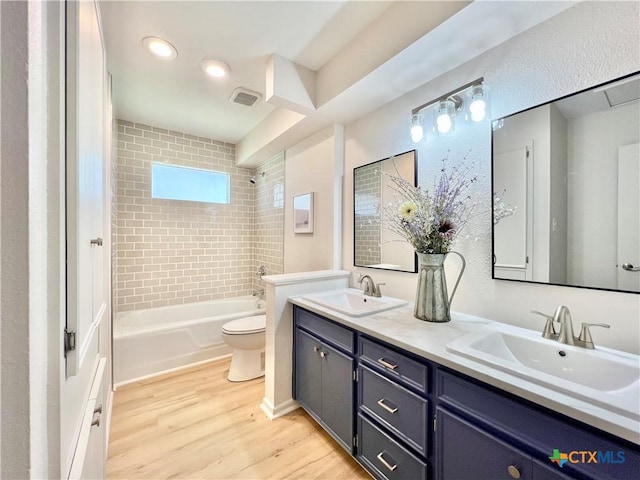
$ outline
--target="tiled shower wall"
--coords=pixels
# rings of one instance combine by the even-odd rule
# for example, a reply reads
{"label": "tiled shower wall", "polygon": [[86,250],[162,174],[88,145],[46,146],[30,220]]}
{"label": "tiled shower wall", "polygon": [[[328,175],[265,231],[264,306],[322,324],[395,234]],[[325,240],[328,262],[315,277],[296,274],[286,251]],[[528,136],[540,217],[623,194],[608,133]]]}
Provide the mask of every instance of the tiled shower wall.
{"label": "tiled shower wall", "polygon": [[[116,253],[114,302],[116,312],[200,301],[251,294],[255,276],[254,186],[248,181],[255,171],[234,167],[235,145],[118,119],[117,128],[116,241],[114,247]],[[155,199],[151,198],[151,164],[155,162],[221,171],[231,174],[231,201],[230,205]]]}
{"label": "tiled shower wall", "polygon": [[[284,152],[261,164],[256,170],[255,199],[255,213],[256,217],[255,230],[255,258],[254,271],[257,271],[260,266],[264,266],[268,275],[283,273],[283,262],[284,194]],[[264,283],[255,275],[254,280],[254,288],[259,289],[264,288]]]}
{"label": "tiled shower wall", "polygon": [[355,216],[354,220],[355,256],[355,265],[363,266],[370,265],[376,265],[381,263],[380,210],[381,187],[380,162],[358,168],[354,186],[355,196]]}

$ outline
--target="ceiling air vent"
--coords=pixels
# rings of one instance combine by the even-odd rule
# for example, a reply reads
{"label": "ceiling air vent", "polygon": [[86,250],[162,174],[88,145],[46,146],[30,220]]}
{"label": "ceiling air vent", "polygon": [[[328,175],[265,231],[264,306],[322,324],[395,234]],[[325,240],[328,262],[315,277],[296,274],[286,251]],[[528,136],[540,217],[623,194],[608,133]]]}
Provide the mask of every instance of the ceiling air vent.
{"label": "ceiling air vent", "polygon": [[244,88],[238,86],[233,92],[230,98],[230,102],[240,104],[246,106],[252,106],[261,99],[261,94],[257,92]]}

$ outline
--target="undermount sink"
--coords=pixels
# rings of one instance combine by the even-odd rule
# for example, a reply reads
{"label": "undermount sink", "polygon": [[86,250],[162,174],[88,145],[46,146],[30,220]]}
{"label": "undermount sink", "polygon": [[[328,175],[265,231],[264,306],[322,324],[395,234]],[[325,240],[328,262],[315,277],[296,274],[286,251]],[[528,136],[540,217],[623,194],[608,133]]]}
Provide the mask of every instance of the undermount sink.
{"label": "undermount sink", "polygon": [[301,298],[340,313],[353,317],[360,317],[384,311],[406,305],[409,302],[399,299],[386,296],[379,297],[365,296],[361,290],[349,288],[305,295]]}
{"label": "undermount sink", "polygon": [[544,339],[538,332],[502,324],[496,323],[485,326],[478,331],[464,335],[448,344],[446,349],[451,352],[520,377],[553,390],[594,403],[635,420],[640,420],[640,358],[636,355],[609,349],[597,347],[593,350],[562,344],[554,340]]}

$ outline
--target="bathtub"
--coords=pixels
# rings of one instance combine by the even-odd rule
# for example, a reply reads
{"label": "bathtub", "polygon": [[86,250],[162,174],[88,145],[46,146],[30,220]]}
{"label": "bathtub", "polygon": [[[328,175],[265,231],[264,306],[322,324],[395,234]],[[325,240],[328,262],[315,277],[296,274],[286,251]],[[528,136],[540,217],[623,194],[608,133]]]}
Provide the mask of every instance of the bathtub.
{"label": "bathtub", "polygon": [[230,320],[265,313],[265,301],[250,296],[163,307],[119,313],[115,316],[113,343],[114,384],[117,386],[198,363],[215,359],[230,354],[231,350],[222,340],[222,326]]}

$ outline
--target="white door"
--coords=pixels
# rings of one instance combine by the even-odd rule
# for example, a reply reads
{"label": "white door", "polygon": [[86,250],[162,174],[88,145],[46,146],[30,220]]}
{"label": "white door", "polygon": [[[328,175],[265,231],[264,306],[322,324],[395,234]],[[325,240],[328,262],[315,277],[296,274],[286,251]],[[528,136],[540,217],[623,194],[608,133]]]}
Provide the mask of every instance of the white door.
{"label": "white door", "polygon": [[66,332],[74,332],[75,341],[71,342],[72,335],[67,335],[67,340],[75,345],[66,352],[64,373],[61,379],[60,413],[61,417],[61,464],[63,478],[67,478],[72,469],[73,463],[79,460],[75,455],[88,399],[99,359],[99,323],[105,321],[106,301],[103,268],[106,251],[102,244],[105,222],[105,194],[104,190],[105,154],[105,59],[97,7],[94,1],[68,1],[66,5],[66,161],[66,299]]}
{"label": "white door", "polygon": [[532,161],[532,143],[524,143],[494,147],[493,158],[493,188],[502,198],[505,203],[516,208],[514,214],[500,220],[494,227],[494,277],[504,279],[531,280],[533,276],[531,259],[532,253],[533,186]]}
{"label": "white door", "polygon": [[632,144],[618,148],[618,231],[617,266],[617,287],[622,290],[640,292],[640,144]]}

